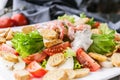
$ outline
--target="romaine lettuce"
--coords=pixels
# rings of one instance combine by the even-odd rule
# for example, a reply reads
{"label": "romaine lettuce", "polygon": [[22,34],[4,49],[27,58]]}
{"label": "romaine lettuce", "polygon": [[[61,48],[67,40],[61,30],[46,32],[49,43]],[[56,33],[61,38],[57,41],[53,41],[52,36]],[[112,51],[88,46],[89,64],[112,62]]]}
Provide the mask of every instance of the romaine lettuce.
{"label": "romaine lettuce", "polygon": [[82,66],[78,61],[75,56],[74,59],[74,69],[80,69]]}
{"label": "romaine lettuce", "polygon": [[27,34],[25,34],[21,32],[17,32],[14,36],[12,40],[12,44],[13,46],[16,50],[17,51],[19,52],[20,56],[24,58],[25,57],[36,52],[41,51],[39,50],[43,49],[44,45],[43,43],[43,39],[41,35],[40,35],[38,31],[32,31],[31,33]]}
{"label": "romaine lettuce", "polygon": [[64,56],[67,58],[71,57],[75,57],[76,55],[75,50],[74,52],[71,48],[67,48],[64,53]]}
{"label": "romaine lettuce", "polygon": [[107,25],[108,24],[101,24],[100,27],[101,34],[93,34],[92,37],[93,42],[91,46],[89,47],[88,52],[95,52],[101,54],[106,54],[111,52],[115,49],[116,43],[114,39],[115,31],[116,30],[109,29]]}

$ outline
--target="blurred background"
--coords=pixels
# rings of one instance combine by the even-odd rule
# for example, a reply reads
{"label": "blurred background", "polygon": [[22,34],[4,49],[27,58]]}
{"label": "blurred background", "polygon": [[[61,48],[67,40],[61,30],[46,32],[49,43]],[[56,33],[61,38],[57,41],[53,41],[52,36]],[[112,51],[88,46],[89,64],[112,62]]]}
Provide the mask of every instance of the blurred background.
{"label": "blurred background", "polygon": [[17,13],[23,13],[25,17],[27,17],[29,24],[33,24],[48,21],[53,20],[57,18],[57,17],[65,14],[78,15],[79,17],[79,14],[84,12],[88,17],[95,17],[93,18],[97,21],[104,22],[108,23],[109,27],[116,30],[120,33],[120,0],[0,0],[0,17],[5,16],[11,16]]}
{"label": "blurred background", "polygon": [[[0,14],[1,16],[6,13],[10,12],[14,12],[18,11],[24,13],[28,18],[30,22],[31,23],[35,23],[42,22],[55,19],[59,16],[65,14],[65,13],[68,14],[74,14],[78,15],[82,12],[84,12],[90,17],[95,17],[96,20],[104,21],[103,22],[107,20],[108,21],[112,21],[114,23],[118,22],[120,19],[120,0],[0,0],[0,11],[1,9]],[[42,16],[42,17],[40,16],[41,14]],[[31,19],[32,18],[34,19]],[[45,18],[47,19],[44,19]]]}

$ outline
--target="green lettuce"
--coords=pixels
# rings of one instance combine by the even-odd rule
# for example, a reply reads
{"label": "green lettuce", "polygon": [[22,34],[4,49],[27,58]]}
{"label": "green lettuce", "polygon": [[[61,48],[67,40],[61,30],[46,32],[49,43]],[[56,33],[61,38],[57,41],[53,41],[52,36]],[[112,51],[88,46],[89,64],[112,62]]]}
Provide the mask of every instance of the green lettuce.
{"label": "green lettuce", "polygon": [[86,17],[85,13],[81,13],[80,16],[80,18],[86,18]]}
{"label": "green lettuce", "polygon": [[41,62],[41,66],[44,68],[46,68],[47,60],[45,59]]}
{"label": "green lettuce", "polygon": [[101,54],[106,54],[111,52],[115,49],[116,43],[114,39],[115,31],[116,30],[111,30],[113,29],[108,28],[107,24],[101,24],[100,27],[101,34],[93,34],[91,38],[92,38],[93,42],[91,46],[89,47],[88,52],[95,52]]}
{"label": "green lettuce", "polygon": [[64,54],[64,55],[66,58],[73,57],[74,61],[74,69],[80,69],[81,67],[81,65],[76,58],[76,52],[72,50],[72,49],[68,47],[65,51]]}
{"label": "green lettuce", "polygon": [[75,21],[75,18],[73,16],[65,14],[66,15],[60,16],[59,15],[58,20],[67,20],[71,22],[72,23],[76,22]]}
{"label": "green lettuce", "polygon": [[[86,24],[87,24],[91,26],[93,26],[95,22],[93,17],[91,18],[90,19]],[[86,13],[81,13],[80,16],[80,18],[86,18],[88,17],[84,14]]]}
{"label": "green lettuce", "polygon": [[14,36],[12,40],[12,44],[13,46],[16,50],[17,51],[19,52],[20,56],[24,58],[25,57],[29,55],[39,51],[43,49],[44,45],[43,42],[43,38],[39,33],[38,31],[32,31],[31,33],[27,34],[25,34],[21,32],[17,32]]}
{"label": "green lettuce", "polygon": [[67,48],[64,53],[64,55],[66,58],[71,57],[75,57],[76,55],[75,50],[74,52],[71,48]]}
{"label": "green lettuce", "polygon": [[74,59],[74,69],[80,69],[82,66],[78,61],[75,56]]}

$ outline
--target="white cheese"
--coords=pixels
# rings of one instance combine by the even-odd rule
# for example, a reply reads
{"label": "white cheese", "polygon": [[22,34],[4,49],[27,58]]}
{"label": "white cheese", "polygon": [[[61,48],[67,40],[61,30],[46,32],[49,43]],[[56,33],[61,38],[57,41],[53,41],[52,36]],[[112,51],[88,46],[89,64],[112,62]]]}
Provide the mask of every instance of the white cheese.
{"label": "white cheese", "polygon": [[65,63],[61,64],[59,67],[59,69],[73,69],[74,67],[74,62],[73,57],[70,57],[66,59]]}
{"label": "white cheese", "polygon": [[76,51],[78,48],[82,48],[86,51],[92,43],[94,41],[92,40],[91,39],[91,35],[92,35],[90,27],[88,27],[90,26],[86,27],[81,31],[76,31],[75,36],[75,38],[71,44],[72,45],[72,49]]}

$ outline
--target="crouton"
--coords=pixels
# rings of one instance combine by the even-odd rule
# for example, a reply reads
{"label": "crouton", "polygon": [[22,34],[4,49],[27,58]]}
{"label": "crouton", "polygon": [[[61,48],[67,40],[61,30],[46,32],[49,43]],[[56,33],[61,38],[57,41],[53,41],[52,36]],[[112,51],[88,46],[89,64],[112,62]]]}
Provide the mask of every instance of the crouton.
{"label": "crouton", "polygon": [[18,62],[18,57],[15,55],[11,53],[5,52],[3,54],[2,52],[2,57],[6,60],[11,61],[9,62],[14,62],[14,63]]}
{"label": "crouton", "polygon": [[47,29],[39,29],[40,34],[44,37],[43,38],[47,39],[48,40],[54,39],[58,39],[58,35],[57,32],[53,31],[55,30]]}
{"label": "crouton", "polygon": [[65,71],[69,77],[69,79],[81,78],[82,77],[87,76],[90,72],[91,71],[87,68],[82,68],[84,69],[78,69],[74,70],[70,69],[65,70]]}
{"label": "crouton", "polygon": [[91,57],[96,60],[100,62],[103,62],[107,60],[107,57],[103,55],[95,53],[90,52],[89,55]]}
{"label": "crouton", "polygon": [[29,25],[31,26],[25,26],[22,28],[22,32],[26,34],[27,34],[37,29],[34,28],[36,27]]}
{"label": "crouton", "polygon": [[119,67],[120,67],[120,53],[114,53],[111,58],[111,61],[114,66]]}
{"label": "crouton", "polygon": [[5,41],[7,40],[3,37],[0,37],[0,44],[3,43],[7,42]]}
{"label": "crouton", "polygon": [[46,47],[51,47],[58,44],[62,43],[63,41],[59,39],[49,40],[43,39],[44,45]]}
{"label": "crouton", "polygon": [[56,70],[52,70],[47,72],[43,78],[42,80],[69,80],[68,77],[67,73],[63,70],[57,69]]}
{"label": "crouton", "polygon": [[50,65],[54,67],[59,65],[65,61],[65,58],[63,53],[58,53],[56,54],[55,54],[51,56],[50,57],[48,61]]}
{"label": "crouton", "polygon": [[15,70],[14,77],[15,75],[15,80],[30,80],[30,75],[28,71],[24,70],[17,70],[16,72]]}

